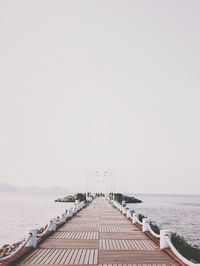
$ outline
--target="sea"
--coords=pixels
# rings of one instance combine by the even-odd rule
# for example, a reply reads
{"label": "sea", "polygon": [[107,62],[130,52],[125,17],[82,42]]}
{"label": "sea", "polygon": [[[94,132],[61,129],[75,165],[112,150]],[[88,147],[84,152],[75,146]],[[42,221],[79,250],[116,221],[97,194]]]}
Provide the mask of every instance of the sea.
{"label": "sea", "polygon": [[51,219],[61,215],[68,208],[73,205],[70,203],[58,203],[53,201],[58,198],[58,195],[50,194],[47,193],[43,194],[39,193],[25,192],[1,192],[0,195],[0,247],[5,244],[10,244],[15,243],[23,239],[27,236],[28,232],[32,229],[38,229],[45,226]]}
{"label": "sea", "polygon": [[[68,208],[73,204],[69,203],[64,203],[54,202],[54,200],[59,197],[57,195],[11,192],[0,192],[0,246],[8,243],[11,244],[23,239],[31,229],[36,229],[46,225],[50,219],[59,216]],[[162,228],[178,233],[184,237],[191,244],[200,247],[200,196],[180,195],[156,195],[138,194],[133,196],[135,196],[143,201],[143,203],[137,204],[129,204],[129,207],[138,213],[143,214],[156,223]]]}
{"label": "sea", "polygon": [[134,210],[136,213],[140,213],[144,215],[149,218],[152,222],[156,223],[161,229],[166,229],[172,232],[175,232],[184,237],[187,241],[189,243],[200,248],[200,195],[154,195],[140,194],[135,196],[143,201],[142,203],[138,204],[128,204],[130,208]]}

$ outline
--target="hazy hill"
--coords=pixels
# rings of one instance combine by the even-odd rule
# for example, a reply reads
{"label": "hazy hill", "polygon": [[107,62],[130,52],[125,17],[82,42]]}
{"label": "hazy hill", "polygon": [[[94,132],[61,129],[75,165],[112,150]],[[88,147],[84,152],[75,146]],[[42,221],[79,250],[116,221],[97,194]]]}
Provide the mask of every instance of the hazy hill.
{"label": "hazy hill", "polygon": [[16,192],[33,193],[40,193],[38,194],[45,193],[50,194],[65,195],[69,194],[69,191],[66,191],[68,190],[58,186],[47,187],[47,188],[35,186],[18,186],[12,185],[5,183],[0,183],[0,192]]}

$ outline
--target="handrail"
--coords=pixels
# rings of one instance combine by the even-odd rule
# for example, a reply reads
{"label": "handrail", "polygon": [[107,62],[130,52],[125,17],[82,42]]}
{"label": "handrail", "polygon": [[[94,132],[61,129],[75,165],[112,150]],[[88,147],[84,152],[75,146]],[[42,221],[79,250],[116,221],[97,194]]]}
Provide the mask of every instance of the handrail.
{"label": "handrail", "polygon": [[18,253],[22,250],[29,241],[32,236],[30,232],[29,235],[26,240],[25,238],[23,241],[15,251],[7,256],[5,256],[1,258],[0,259],[0,263],[3,262],[4,262],[12,258]]}
{"label": "handrail", "polygon": [[158,234],[153,231],[149,222],[147,222],[146,225],[147,226],[149,231],[154,237],[159,238],[161,237],[160,234]]}
{"label": "handrail", "polygon": [[142,225],[143,223],[139,220],[138,215],[140,214],[135,214],[135,218],[138,224]]}
{"label": "handrail", "polygon": [[164,234],[166,235],[164,236],[167,243],[175,255],[182,261],[186,264],[190,266],[200,266],[200,263],[194,263],[182,256],[176,248],[172,243],[170,238],[168,234]]}
{"label": "handrail", "polygon": [[[13,252],[8,255],[0,257],[0,263],[3,262],[7,261],[12,258],[18,253],[26,246],[29,241],[34,238],[35,240],[34,244],[36,245],[40,240],[42,236],[46,235],[49,231],[56,231],[58,225],[62,224],[60,223],[65,223],[63,220],[63,215],[66,219],[73,216],[74,215],[85,206],[85,203],[84,202],[80,202],[76,204],[74,204],[74,206],[69,208],[67,212],[61,216],[59,216],[56,218],[51,219],[49,223],[43,228],[37,230],[33,230],[37,233],[33,233],[36,235],[32,235],[34,234],[30,232],[28,237],[25,239],[16,244],[10,245],[4,245],[3,247],[7,246],[8,247],[10,248],[10,252]],[[34,247],[33,243],[32,245],[31,243],[30,246]]]}
{"label": "handrail", "polygon": [[62,219],[62,217],[58,216],[56,221],[56,225],[59,225],[61,223]]}
{"label": "handrail", "polygon": [[46,234],[49,230],[51,225],[51,223],[50,221],[47,225],[45,230],[41,233],[40,234],[38,229],[37,237],[41,237]]}

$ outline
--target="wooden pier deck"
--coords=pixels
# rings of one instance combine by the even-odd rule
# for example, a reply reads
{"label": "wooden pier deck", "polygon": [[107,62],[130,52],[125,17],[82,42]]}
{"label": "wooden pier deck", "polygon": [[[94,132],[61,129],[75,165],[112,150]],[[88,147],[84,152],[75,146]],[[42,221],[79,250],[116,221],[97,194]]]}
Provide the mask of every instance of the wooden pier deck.
{"label": "wooden pier deck", "polygon": [[136,226],[124,216],[120,212],[110,205],[108,201],[104,198],[97,198],[87,207],[83,209],[67,223],[61,227],[50,237],[42,242],[35,250],[16,265],[69,265],[112,266],[153,266],[176,265],[180,265],[176,261],[159,248],[151,239]]}

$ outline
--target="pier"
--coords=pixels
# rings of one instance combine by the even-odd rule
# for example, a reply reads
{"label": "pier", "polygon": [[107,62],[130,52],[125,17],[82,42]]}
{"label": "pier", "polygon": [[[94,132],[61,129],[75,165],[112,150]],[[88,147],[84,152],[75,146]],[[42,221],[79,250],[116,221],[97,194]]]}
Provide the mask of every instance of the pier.
{"label": "pier", "polygon": [[189,265],[182,262],[175,256],[165,250],[160,248],[159,244],[160,240],[156,242],[156,236],[151,237],[145,232],[145,223],[143,227],[138,223],[132,220],[130,210],[126,211],[121,205],[115,202],[111,202],[103,196],[95,199],[87,206],[83,208],[78,212],[73,217],[58,228],[54,228],[54,232],[40,242],[37,246],[33,239],[30,239],[32,246],[36,246],[21,256],[14,262],[9,265],[28,265],[76,265],[109,266],[142,266]]}

